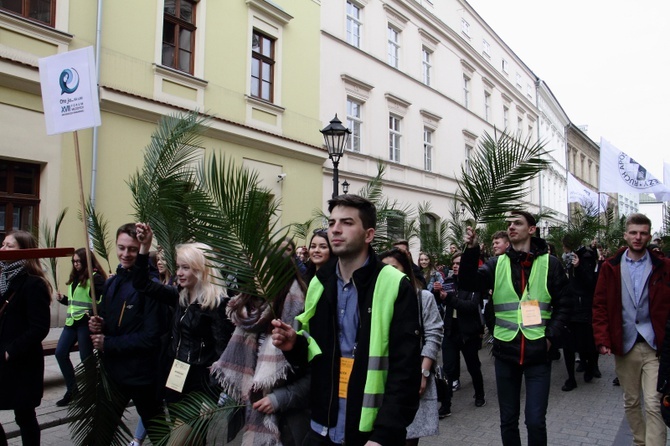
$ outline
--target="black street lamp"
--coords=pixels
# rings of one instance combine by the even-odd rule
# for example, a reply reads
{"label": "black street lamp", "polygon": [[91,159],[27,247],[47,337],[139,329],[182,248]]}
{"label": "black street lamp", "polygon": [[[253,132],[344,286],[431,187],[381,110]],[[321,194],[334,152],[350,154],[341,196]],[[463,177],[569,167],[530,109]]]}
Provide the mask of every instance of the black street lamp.
{"label": "black street lamp", "polygon": [[350,184],[345,179],[342,184],[342,189],[344,194],[348,194]]}
{"label": "black street lamp", "polygon": [[330,124],[320,131],[323,134],[326,147],[328,151],[329,157],[333,163],[333,198],[339,195],[339,188],[338,167],[341,156],[342,157],[348,138],[351,133],[349,129],[343,126],[337,115],[330,121]]}

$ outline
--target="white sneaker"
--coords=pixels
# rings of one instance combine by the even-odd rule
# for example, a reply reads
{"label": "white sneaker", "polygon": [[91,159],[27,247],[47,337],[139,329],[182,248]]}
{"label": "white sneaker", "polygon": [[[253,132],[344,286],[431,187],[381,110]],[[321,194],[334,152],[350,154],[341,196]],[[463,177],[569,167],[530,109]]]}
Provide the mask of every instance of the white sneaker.
{"label": "white sneaker", "polygon": [[127,445],[130,446],[141,446],[141,443],[137,442],[139,441],[133,440]]}
{"label": "white sneaker", "polygon": [[460,389],[460,381],[457,379],[452,382],[452,391],[456,391]]}

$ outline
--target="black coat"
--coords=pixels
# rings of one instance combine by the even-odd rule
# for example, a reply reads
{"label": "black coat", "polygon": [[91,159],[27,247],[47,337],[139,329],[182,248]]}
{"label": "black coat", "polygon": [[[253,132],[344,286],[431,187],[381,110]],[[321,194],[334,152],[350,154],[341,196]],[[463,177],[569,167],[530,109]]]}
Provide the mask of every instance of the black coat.
{"label": "black coat", "polygon": [[[368,263],[353,273],[352,279],[358,292],[360,321],[354,365],[350,377],[345,426],[345,440],[348,445],[361,446],[368,440],[375,441],[386,446],[405,445],[406,428],[414,418],[419,403],[420,371],[420,353],[419,316],[416,292],[408,280],[401,281],[394,307],[389,336],[389,368],[383,402],[374,423],[372,433],[363,433],[358,430],[368,363],[373,293],[379,272],[385,266],[370,248]],[[310,333],[323,352],[311,361],[311,381],[310,406],[312,419],[325,426],[334,427],[337,422],[337,414],[340,352],[338,334],[337,289],[336,260],[329,262],[318,270],[316,276],[324,287],[324,292],[317,305],[316,311],[310,322]],[[294,350],[285,353],[286,358],[299,371],[307,366],[307,342],[305,336],[298,336]]]}
{"label": "black coat", "polygon": [[[43,394],[44,368],[44,358],[41,342],[48,335],[50,324],[50,293],[47,285],[41,278],[22,272],[11,281],[8,290],[0,300],[3,304],[7,298],[12,296],[10,301],[0,319],[0,409],[34,408],[40,405]],[[5,351],[9,356],[9,360],[5,361]]]}
{"label": "black coat", "polygon": [[572,311],[571,322],[592,324],[592,310],[596,281],[596,266],[597,260],[595,252],[589,248],[581,247],[574,253],[579,257],[579,264],[575,268],[570,262],[566,267],[570,284],[570,293],[572,297],[573,307]]}

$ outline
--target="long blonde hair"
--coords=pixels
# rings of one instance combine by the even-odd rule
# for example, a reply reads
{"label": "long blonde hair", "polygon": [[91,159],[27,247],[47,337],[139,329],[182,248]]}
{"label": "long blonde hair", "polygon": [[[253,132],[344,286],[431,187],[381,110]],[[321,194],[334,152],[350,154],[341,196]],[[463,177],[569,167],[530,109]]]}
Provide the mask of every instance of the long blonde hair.
{"label": "long blonde hair", "polygon": [[[221,302],[221,298],[226,295],[225,288],[220,285],[223,281],[220,270],[205,257],[205,252],[211,252],[212,248],[205,244],[201,243],[189,243],[176,246],[176,252],[177,258],[188,265],[198,280],[196,285],[193,290],[196,296],[196,300],[201,304],[204,309],[215,309]],[[183,288],[180,294],[180,305],[185,307],[189,305],[189,291]]]}

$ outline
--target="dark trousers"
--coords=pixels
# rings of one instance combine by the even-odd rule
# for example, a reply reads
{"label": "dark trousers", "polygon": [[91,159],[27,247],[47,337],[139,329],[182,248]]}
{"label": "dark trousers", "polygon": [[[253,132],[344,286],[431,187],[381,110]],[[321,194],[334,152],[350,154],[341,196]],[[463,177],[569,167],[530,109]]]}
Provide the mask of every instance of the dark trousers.
{"label": "dark trousers", "polygon": [[460,354],[462,354],[466,364],[467,369],[472,379],[474,389],[476,398],[484,398],[485,394],[484,390],[483,377],[481,371],[481,364],[478,355],[481,344],[481,338],[477,337],[471,337],[465,340],[459,335],[444,337],[442,348],[443,347],[444,368],[450,383],[460,378]]}
{"label": "dark trousers", "polygon": [[575,352],[578,352],[586,373],[592,376],[598,364],[598,353],[596,349],[593,331],[592,324],[587,322],[571,322],[569,325],[569,331],[566,336],[566,341],[563,347],[564,359],[569,378],[575,380]]}
{"label": "dark trousers", "polygon": [[80,358],[82,362],[93,353],[93,348],[87,323],[87,318],[85,317],[81,320],[75,322],[73,326],[65,326],[58,341],[55,353],[56,358],[65,381],[68,392],[72,392],[76,387],[74,367],[70,359],[70,351],[74,344],[78,342]]}
{"label": "dark trousers", "polygon": [[[162,413],[162,405],[157,396],[155,384],[149,384],[142,386],[135,386],[121,385],[116,383],[117,388],[123,396],[123,402],[122,406],[123,410],[117,414],[120,423],[123,412],[131,399],[133,400],[137,411],[147,431],[149,431],[154,421],[153,419]],[[153,443],[157,439],[152,439]]]}
{"label": "dark trousers", "polygon": [[[36,413],[34,408],[14,409],[15,420],[20,429],[21,437],[23,446],[40,446],[41,434],[39,425],[37,420]],[[1,425],[0,426],[0,446],[6,446],[7,442],[6,435]]]}
{"label": "dark trousers", "polygon": [[500,411],[502,442],[504,446],[521,446],[519,427],[521,382],[523,377],[525,381],[526,390],[525,421],[528,433],[528,446],[547,446],[546,416],[551,378],[551,363],[546,363],[530,365],[522,365],[502,361],[496,358],[495,363],[495,371]]}

